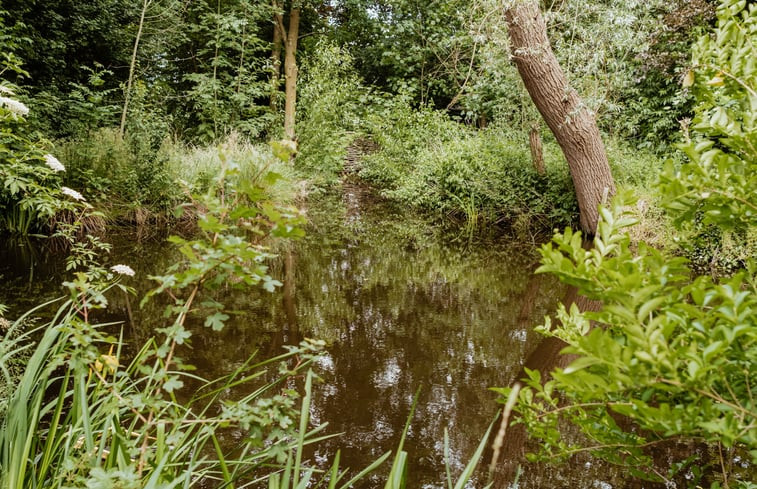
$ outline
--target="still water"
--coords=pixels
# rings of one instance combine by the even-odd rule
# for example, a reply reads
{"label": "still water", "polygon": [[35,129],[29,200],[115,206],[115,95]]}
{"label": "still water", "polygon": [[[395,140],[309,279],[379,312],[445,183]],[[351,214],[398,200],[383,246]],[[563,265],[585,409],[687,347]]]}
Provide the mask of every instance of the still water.
{"label": "still water", "polygon": [[[448,430],[453,476],[461,471],[497,413],[496,397],[487,387],[510,385],[541,342],[531,328],[554,309],[566,290],[547,277],[533,278],[536,256],[534,249],[499,238],[473,241],[449,234],[379,200],[361,187],[346,187],[341,196],[321,198],[310,204],[308,237],[278,250],[279,258],[271,264],[271,273],[285,285],[274,293],[230,291],[217,296],[235,313],[223,331],[215,333],[196,321],[191,348],[181,353],[208,378],[230,372],[256,351],[260,359],[280,354],[284,345],[297,343],[304,337],[325,340],[327,353],[317,366],[323,382],[317,386],[311,415],[315,423],[329,423],[328,432],[343,434],[322,444],[308,456],[324,468],[340,448],[343,467],[360,468],[397,446],[416,391],[421,392],[405,446],[410,458],[409,479],[411,489],[444,487],[444,430]],[[0,303],[11,305],[10,317],[46,299],[61,295],[60,283],[66,272],[58,257],[29,242],[8,242],[0,250],[0,273],[4,286],[0,292]],[[179,255],[162,239],[139,240],[132,237],[109,237],[114,246],[108,264],[128,263],[138,274],[125,282],[137,289],[139,298],[151,286],[147,276],[162,273]],[[558,469],[524,465],[519,487],[637,487],[589,460],[582,459]],[[138,309],[138,299],[113,296],[107,319],[124,321],[131,341],[147,338],[161,322],[160,303]],[[514,474],[513,470],[499,475],[499,487],[507,487]],[[384,486],[376,478],[364,487]],[[511,460],[503,465],[516,468],[520,460]]]}

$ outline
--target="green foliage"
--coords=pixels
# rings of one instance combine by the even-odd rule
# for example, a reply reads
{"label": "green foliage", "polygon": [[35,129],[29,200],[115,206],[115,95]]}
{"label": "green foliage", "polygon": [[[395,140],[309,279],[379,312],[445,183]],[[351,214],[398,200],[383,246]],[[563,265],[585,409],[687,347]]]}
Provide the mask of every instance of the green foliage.
{"label": "green foliage", "polygon": [[757,52],[757,14],[753,5],[738,11],[739,3],[729,3],[718,10],[719,17],[716,36],[702,36],[695,46],[691,69],[686,76],[685,83],[697,100],[694,117],[679,147],[690,160],[676,168],[671,161],[667,172],[663,174],[661,192],[666,198],[663,203],[679,226],[686,231],[688,238],[681,245],[697,267],[703,270],[728,273],[742,267],[757,248],[757,143],[757,72],[752,64]]}
{"label": "green foliage", "polygon": [[[202,381],[195,394],[181,402],[176,397],[184,379],[199,380],[185,371],[188,367],[172,356],[175,337],[149,341],[129,360],[122,351],[123,340],[104,335],[102,326],[87,323],[87,312],[106,304],[102,290],[89,288],[85,279],[70,283],[76,297],[62,306],[51,323],[44,326],[43,334],[12,397],[0,431],[0,465],[4,487],[113,487],[117,480],[120,487],[200,486],[207,480],[229,483],[250,478],[253,471],[263,472],[261,465],[279,460],[291,446],[296,428],[295,391],[280,387],[283,381],[306,369],[317,349],[314,344],[305,344],[269,361],[254,364],[250,361],[226,377],[210,382]],[[236,401],[221,395],[231,386],[257,378],[273,367],[279,367],[280,377]],[[235,447],[221,446],[220,432],[231,427],[245,431],[248,435]],[[291,369],[286,363],[297,355],[303,360]]]}
{"label": "green foliage", "polygon": [[[219,150],[238,165],[240,178],[266,187],[273,201],[283,203],[292,202],[294,198],[293,170],[288,165],[273,156],[270,148],[252,143],[236,134],[232,134],[216,148],[191,146],[166,138],[157,149],[151,148],[147,137],[138,142],[140,136],[135,132],[129,132],[122,140],[114,129],[102,129],[90,134],[87,138],[62,141],[57,144],[60,155],[67,168],[66,181],[69,185],[82,188],[113,221],[137,222],[149,216],[163,222],[171,218],[174,208],[185,200],[185,192],[206,192],[223,166]],[[274,171],[288,177],[266,185],[262,179],[268,171]]]}
{"label": "green foliage", "polygon": [[662,153],[667,151],[670,143],[678,137],[680,127],[679,121],[691,116],[694,102],[690,92],[680,90],[680,82],[688,68],[691,46],[697,38],[709,29],[715,17],[715,2],[707,0],[675,0],[653,5],[649,15],[656,21],[648,30],[644,43],[629,62],[634,83],[627,85],[618,95],[626,109],[621,118],[616,118],[614,122],[618,133],[637,140],[640,147],[647,147]]}
{"label": "green foliage", "polygon": [[107,210],[113,219],[117,219],[138,208],[146,208],[157,213],[167,214],[181,200],[181,189],[177,186],[173,177],[169,172],[166,155],[150,147],[148,142],[141,138],[141,134],[129,133],[123,140],[115,129],[101,129],[82,138],[66,140],[58,143],[60,155],[68,170],[66,178],[68,183],[84,189]]}
{"label": "green foliage", "polygon": [[119,89],[107,86],[113,82],[113,72],[102,67],[99,63],[95,62],[93,67],[82,67],[80,71],[82,79],[70,82],[64,91],[51,86],[36,90],[31,88],[34,92],[32,97],[35,110],[29,120],[30,125],[36,130],[55,137],[67,136],[83,138],[99,127],[114,124],[120,109],[115,100]]}
{"label": "green foliage", "polygon": [[702,223],[729,229],[744,230],[757,225],[757,68],[753,65],[757,52],[757,6],[732,1],[723,3],[717,12],[719,17],[716,36],[702,36],[694,47],[693,65],[686,80],[698,102],[691,125],[692,134],[685,134],[686,141],[679,146],[690,160],[676,171],[668,170],[663,179],[662,193],[669,196],[665,205],[674,215],[678,224],[692,224],[700,214]]}
{"label": "green foliage", "polygon": [[299,103],[301,107],[297,129],[299,148],[297,159],[297,166],[310,172],[323,175],[327,180],[334,178],[342,169],[347,147],[355,138],[360,126],[360,122],[371,103],[370,93],[361,83],[354,70],[352,58],[346,51],[326,42],[320,42],[315,49],[315,55],[307,60],[303,65],[299,91]]}
{"label": "green foliage", "polygon": [[[187,240],[174,235],[169,240],[178,247],[186,261],[170,267],[167,275],[153,277],[159,284],[157,288],[146,295],[142,303],[154,295],[170,290],[176,304],[167,310],[184,318],[190,312],[192,301],[201,287],[215,289],[232,283],[232,287],[247,287],[260,284],[269,291],[282,284],[268,276],[265,262],[273,256],[255,242],[269,234],[277,238],[289,238],[302,236],[301,226],[304,221],[295,208],[284,208],[266,200],[266,188],[260,185],[271,185],[282,176],[273,172],[265,172],[258,181],[243,179],[237,164],[222,157],[221,173],[204,195],[195,196],[196,201],[184,208],[192,208],[198,217],[198,224],[201,234],[197,239]],[[206,316],[205,325],[220,330],[229,316],[223,312],[223,305],[213,300],[201,303]],[[188,298],[181,298],[181,292],[189,289]]]}
{"label": "green foliage", "polygon": [[415,111],[400,103],[387,104],[388,110],[373,115],[369,123],[369,131],[382,150],[363,161],[362,176],[384,188],[383,194],[405,203],[443,215],[459,216],[467,220],[512,223],[516,218],[525,219],[537,227],[550,228],[555,225],[573,222],[576,212],[571,182],[558,149],[553,143],[546,148],[547,176],[540,176],[532,166],[526,135],[494,127],[479,132],[449,119],[445,114],[427,108]]}
{"label": "green foliage", "polygon": [[6,18],[9,13],[5,10],[0,10],[0,75],[6,75],[7,71],[18,76],[28,76],[28,73],[22,69],[23,61],[16,53],[20,45],[30,41],[26,38],[22,38],[15,32],[8,28]]}
{"label": "green foliage", "polygon": [[83,196],[69,188],[61,186],[60,172],[66,172],[62,164],[53,156],[45,153],[41,144],[33,140],[27,129],[25,117],[29,109],[23,104],[12,98],[14,94],[13,90],[4,85],[0,84],[0,128],[0,231],[25,234],[51,229],[51,218],[66,213],[77,214],[85,212],[88,208]]}
{"label": "green foliage", "polygon": [[[602,302],[599,312],[582,312],[575,306],[559,308],[555,324],[548,319],[539,331],[567,342],[564,352],[577,355],[568,367],[550,372],[550,381],[531,370],[516,408],[532,436],[540,440],[540,456],[563,459],[583,450],[628,468],[634,476],[663,480],[690,463],[702,468],[711,462],[707,457],[672,464],[668,475],[655,470],[649,450],[651,446],[693,441],[716,445],[715,474],[708,477],[712,487],[738,483],[748,487],[750,474],[740,472],[727,461],[735,455],[757,464],[757,407],[753,394],[757,376],[753,366],[757,353],[757,284],[752,253],[739,272],[718,281],[706,275],[696,277],[685,259],[674,258],[641,242],[633,251],[627,231],[635,223],[626,212],[633,199],[621,193],[610,209],[602,208],[600,225],[591,250],[583,248],[581,235],[568,229],[542,248],[542,265],[539,271],[554,274],[585,297]],[[698,102],[690,140],[682,146],[690,160],[674,173],[672,163],[662,178],[661,189],[675,222],[685,233],[702,224],[721,230],[755,233],[755,186],[754,117],[757,100],[753,61],[757,7],[743,1],[725,0],[718,9],[718,27],[714,36],[703,37],[694,48],[694,70],[688,78]],[[569,438],[562,433],[567,421],[582,432],[584,439]]]}
{"label": "green foliage", "polygon": [[332,34],[341,45],[348,46],[354,51],[356,66],[364,79],[386,91],[405,94],[415,105],[435,104],[443,108],[454,97],[465,77],[469,55],[470,36],[465,28],[472,2],[457,0],[448,0],[429,2],[418,0],[341,0],[334,3],[334,28]]}
{"label": "green foliage", "polygon": [[548,27],[555,52],[572,85],[577,89],[585,103],[594,110],[601,125],[609,131],[614,132],[618,130],[618,121],[620,114],[624,123],[630,108],[623,102],[627,91],[638,83],[634,67],[635,58],[647,49],[653,32],[659,25],[657,12],[669,8],[670,2],[658,0],[636,1],[614,0],[600,2],[582,0],[580,1],[555,3],[547,13]]}
{"label": "green foliage", "polygon": [[[569,367],[551,372],[552,380],[543,383],[539,372],[531,372],[517,407],[532,436],[541,440],[542,456],[562,458],[583,451],[629,467],[636,476],[656,478],[649,468],[652,460],[644,448],[666,442],[691,439],[718,443],[735,452],[757,449],[757,431],[752,424],[756,413],[751,392],[757,378],[750,366],[757,353],[757,326],[754,322],[757,306],[756,283],[745,271],[719,284],[706,275],[690,280],[691,272],[683,258],[672,258],[642,243],[634,253],[625,229],[635,223],[622,212],[629,203],[623,196],[615,201],[613,211],[602,209],[602,219],[592,250],[584,250],[580,234],[567,230],[543,247],[541,272],[556,274],[563,282],[575,286],[588,299],[602,300],[603,306],[599,313],[581,312],[574,304],[570,309],[560,306],[555,324],[548,320],[539,331],[563,340],[569,345],[563,352],[579,355]],[[561,423],[566,420],[578,427],[587,437],[586,445],[571,443],[561,432]],[[627,432],[628,423],[638,426],[643,431]],[[614,413],[622,415],[627,421],[620,425]],[[603,326],[592,328],[590,321],[596,321]]]}
{"label": "green foliage", "polygon": [[[8,30],[19,42],[16,54],[25,61],[26,76],[16,78],[16,82],[25,81],[30,95],[35,99],[35,114],[31,121],[34,127],[53,137],[64,136],[93,123],[106,124],[112,121],[112,105],[117,94],[120,81],[127,71],[130,48],[134,43],[127,29],[138,13],[133,2],[118,0],[99,0],[85,3],[68,0],[54,0],[42,3],[14,2],[6,5]],[[115,76],[100,76],[105,70],[114,71]]]}
{"label": "green foliage", "polygon": [[251,137],[258,136],[272,121],[266,103],[270,88],[265,68],[269,51],[269,40],[263,37],[261,29],[273,16],[272,5],[262,2],[230,1],[219,2],[203,1],[194,3],[187,9],[182,42],[176,48],[195,53],[192,63],[184,66],[181,75],[183,79],[181,90],[185,91],[187,103],[182,109],[186,119],[182,123],[188,135],[204,141],[213,141],[232,131]]}

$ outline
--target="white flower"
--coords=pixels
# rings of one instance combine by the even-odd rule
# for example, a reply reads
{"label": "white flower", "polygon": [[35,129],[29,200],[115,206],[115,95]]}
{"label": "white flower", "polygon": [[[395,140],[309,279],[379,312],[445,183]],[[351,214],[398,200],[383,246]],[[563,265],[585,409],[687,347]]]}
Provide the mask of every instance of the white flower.
{"label": "white flower", "polygon": [[60,188],[63,194],[68,196],[78,201],[85,201],[85,198],[78,192],[70,188],[64,186]]}
{"label": "white flower", "polygon": [[28,114],[29,110],[24,104],[16,100],[6,97],[0,97],[0,106],[4,106],[8,110],[14,114],[24,116]]}
{"label": "white flower", "polygon": [[13,90],[3,85],[0,85],[0,93],[4,93],[7,94],[12,95],[14,94]]}
{"label": "white flower", "polygon": [[23,103],[11,98],[5,97],[0,97],[0,106],[4,106],[4,107],[15,115],[19,115],[24,116],[28,114],[29,110]]}
{"label": "white flower", "polygon": [[52,170],[55,172],[60,172],[65,171],[65,168],[61,162],[57,158],[50,154],[44,156],[45,160],[45,164]]}
{"label": "white flower", "polygon": [[127,265],[119,264],[111,267],[111,270],[116,273],[122,275],[126,275],[132,277],[135,275],[135,271],[129,266]]}

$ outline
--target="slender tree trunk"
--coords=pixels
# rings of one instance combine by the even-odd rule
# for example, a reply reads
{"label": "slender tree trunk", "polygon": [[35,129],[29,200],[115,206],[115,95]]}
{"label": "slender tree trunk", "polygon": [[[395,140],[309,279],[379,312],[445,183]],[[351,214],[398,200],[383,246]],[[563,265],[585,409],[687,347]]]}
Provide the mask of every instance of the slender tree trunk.
{"label": "slender tree trunk", "polygon": [[512,56],[531,98],[561,147],[569,166],[579,205],[581,227],[587,234],[595,234],[598,220],[598,205],[616,190],[605,150],[593,112],[583,104],[575,90],[571,88],[551,48],[548,38],[546,24],[541,14],[537,0],[508,0],[508,5],[505,9],[505,16],[510,38]]}
{"label": "slender tree trunk", "polygon": [[213,75],[212,79],[213,93],[213,102],[214,112],[213,117],[214,137],[217,137],[218,133],[218,122],[219,116],[217,90],[218,92],[217,75],[219,60],[220,39],[221,29],[221,0],[217,0],[217,22],[216,31],[215,48],[213,62]]}
{"label": "slender tree trunk", "polygon": [[133,49],[126,89],[124,97],[124,104],[122,112],[119,133],[122,139],[125,133],[125,129],[128,107],[130,100],[131,90],[133,82],[139,44],[140,42],[147,10],[152,0],[144,0],[141,12],[140,19]]}
{"label": "slender tree trunk", "polygon": [[543,153],[543,148],[538,125],[533,125],[530,130],[529,137],[530,147],[532,159],[532,162],[539,175],[545,175],[545,167]]}
{"label": "slender tree trunk", "polygon": [[287,36],[282,32],[283,26],[283,20],[278,2],[274,2],[274,19],[273,36],[271,60],[272,64],[270,106],[272,111],[276,111],[276,101],[279,90],[279,86],[281,67],[281,52],[283,39]]}
{"label": "slender tree trunk", "polygon": [[291,140],[295,140],[295,125],[296,95],[298,68],[296,62],[296,54],[299,31],[300,9],[293,7],[290,11],[285,48],[285,120],[284,125],[286,137]]}

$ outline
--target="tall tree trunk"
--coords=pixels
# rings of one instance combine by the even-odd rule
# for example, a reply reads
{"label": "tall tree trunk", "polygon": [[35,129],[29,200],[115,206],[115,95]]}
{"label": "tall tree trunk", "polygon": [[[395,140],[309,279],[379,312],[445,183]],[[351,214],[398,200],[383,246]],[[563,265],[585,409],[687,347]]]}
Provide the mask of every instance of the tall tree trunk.
{"label": "tall tree trunk", "polygon": [[598,205],[616,190],[605,150],[593,112],[585,106],[574,89],[570,87],[549,43],[546,24],[541,14],[538,1],[530,0],[508,0],[509,5],[505,10],[505,18],[509,33],[512,55],[522,79],[534,103],[558,142],[568,162],[579,205],[581,227],[586,233],[595,234],[598,220]]}
{"label": "tall tree trunk", "polygon": [[281,57],[282,43],[286,33],[282,33],[283,25],[283,20],[280,8],[279,2],[273,2],[274,12],[274,20],[273,35],[271,59],[272,63],[271,86],[270,105],[272,111],[276,111],[276,102],[279,89],[279,84],[281,68]]}
{"label": "tall tree trunk", "polygon": [[284,127],[286,137],[291,140],[295,140],[295,123],[296,95],[298,68],[296,62],[296,54],[299,29],[300,13],[300,9],[293,7],[290,11],[285,48],[285,118]]}

